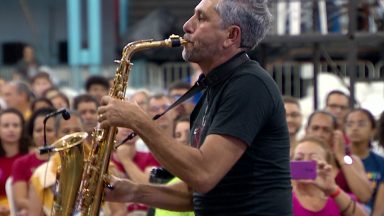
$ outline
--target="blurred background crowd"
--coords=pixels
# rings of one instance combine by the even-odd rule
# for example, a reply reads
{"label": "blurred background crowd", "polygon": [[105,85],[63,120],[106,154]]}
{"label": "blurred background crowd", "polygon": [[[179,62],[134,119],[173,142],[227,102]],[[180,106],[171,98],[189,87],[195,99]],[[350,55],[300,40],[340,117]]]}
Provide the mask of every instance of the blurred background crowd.
{"label": "blurred background crowd", "polygon": [[[97,0],[93,1],[61,0],[3,0],[0,4],[0,22],[3,32],[0,36],[0,215],[33,215],[50,214],[52,202],[52,187],[59,162],[57,156],[39,155],[35,149],[44,145],[43,122],[45,115],[61,108],[70,109],[71,119],[53,118],[46,122],[46,140],[49,145],[68,133],[84,131],[89,134],[85,146],[91,145],[91,133],[97,125],[97,110],[102,96],[107,95],[110,88],[114,86],[115,66],[112,59],[120,59],[122,46],[134,40],[148,39],[163,40],[173,33],[182,34],[182,24],[192,13],[197,0],[171,1]],[[384,215],[384,139],[384,55],[382,47],[384,40],[384,0],[285,1],[276,0],[269,3],[276,22],[269,35],[249,56],[258,61],[270,72],[284,96],[286,114],[291,140],[291,160],[307,160],[303,156],[307,146],[313,151],[323,151],[330,154],[329,163],[333,166],[334,181],[366,215]],[[161,113],[191,87],[200,73],[199,66],[181,61],[180,49],[171,50],[162,48],[137,54],[133,59],[133,66],[125,99],[135,101],[151,116]],[[139,137],[125,143],[113,153],[110,167],[116,175],[138,182],[165,182],[178,180],[165,170],[151,171],[155,167],[161,167]],[[163,116],[154,123],[183,144],[189,144],[189,116],[198,99],[198,95]],[[102,206],[105,215],[146,215],[154,210],[147,206],[131,203],[120,204],[108,203]],[[308,209],[315,208],[309,204],[317,198],[307,195],[315,188],[307,188],[298,182],[292,182],[298,203]],[[120,141],[130,133],[129,129],[119,128],[116,140]],[[158,209],[156,215],[171,215]],[[51,178],[46,179],[46,169],[52,173]],[[350,156],[351,162],[345,162],[345,156]],[[300,139],[311,135],[312,140]]]}

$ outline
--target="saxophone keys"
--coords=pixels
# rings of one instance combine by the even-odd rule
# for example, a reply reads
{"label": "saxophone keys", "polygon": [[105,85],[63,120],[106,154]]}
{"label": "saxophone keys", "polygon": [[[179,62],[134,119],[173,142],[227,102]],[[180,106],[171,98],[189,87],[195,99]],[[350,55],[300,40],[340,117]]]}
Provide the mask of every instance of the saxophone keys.
{"label": "saxophone keys", "polygon": [[102,129],[95,129],[92,134],[92,135],[96,140],[97,141],[99,142],[103,139],[104,135],[104,130]]}

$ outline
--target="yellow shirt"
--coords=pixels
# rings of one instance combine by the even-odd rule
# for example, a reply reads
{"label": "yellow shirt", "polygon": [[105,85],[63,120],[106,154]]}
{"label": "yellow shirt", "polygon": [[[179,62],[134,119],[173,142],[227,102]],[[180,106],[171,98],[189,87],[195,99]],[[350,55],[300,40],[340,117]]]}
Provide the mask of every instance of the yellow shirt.
{"label": "yellow shirt", "polygon": [[[155,216],[195,216],[194,212],[179,212],[166,210],[157,208],[155,211]],[[166,184],[171,184],[176,183],[182,181],[176,177],[170,181]]]}

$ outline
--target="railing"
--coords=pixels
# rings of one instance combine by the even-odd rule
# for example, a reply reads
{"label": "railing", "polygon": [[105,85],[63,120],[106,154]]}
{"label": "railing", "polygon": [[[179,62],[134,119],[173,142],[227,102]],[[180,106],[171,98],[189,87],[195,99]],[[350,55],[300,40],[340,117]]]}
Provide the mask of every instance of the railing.
{"label": "railing", "polygon": [[[280,63],[267,66],[267,70],[270,71],[272,76],[283,94],[293,96],[299,98],[306,96],[306,94],[308,87],[313,86],[313,80],[314,76],[313,71],[313,63],[285,62],[287,63]],[[357,64],[356,77],[358,82],[365,82],[384,81],[384,61],[381,61],[375,64],[369,61],[359,61]],[[324,63],[320,64],[319,72],[325,73],[336,74],[344,83],[346,88],[348,85],[348,78],[350,74],[347,70],[347,62],[334,62],[330,64]]]}
{"label": "railing", "polygon": [[[173,82],[177,80],[182,80],[189,81],[192,71],[188,63],[167,63],[159,65],[145,62],[136,62],[131,73],[130,78],[129,86],[133,88],[146,88],[153,91],[160,91],[165,89]],[[267,69],[271,74],[273,78],[276,82],[283,95],[290,95],[299,98],[306,96],[307,88],[313,85],[313,80],[314,76],[312,63],[292,62],[274,64],[267,65]],[[369,61],[359,61],[357,64],[357,81],[365,82],[384,81],[384,61],[380,61],[375,64]],[[75,88],[74,82],[71,77],[71,72],[69,67],[65,66],[61,66],[52,69],[53,78],[58,85],[73,88]],[[333,62],[332,64],[322,63],[319,70],[324,73],[329,73],[336,74],[344,80],[349,76],[347,69],[347,64],[344,62]],[[7,80],[12,78],[13,67],[2,67],[0,70],[0,75]],[[104,66],[102,74],[108,77],[114,76],[115,66]],[[85,68],[80,70],[81,78],[79,81],[82,85],[89,74]]]}

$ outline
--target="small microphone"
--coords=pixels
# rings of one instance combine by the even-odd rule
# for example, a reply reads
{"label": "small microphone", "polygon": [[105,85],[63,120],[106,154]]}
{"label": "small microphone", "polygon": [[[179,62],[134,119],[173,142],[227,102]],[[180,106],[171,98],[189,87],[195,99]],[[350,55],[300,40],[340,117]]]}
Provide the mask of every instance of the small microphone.
{"label": "small microphone", "polygon": [[52,152],[55,148],[51,146],[47,146],[39,148],[39,154],[41,154],[39,155],[48,153]]}
{"label": "small microphone", "polygon": [[47,121],[50,117],[58,115],[58,114],[62,114],[62,117],[66,120],[68,120],[70,117],[70,113],[64,108],[62,108],[54,112],[52,112],[46,115],[44,119],[44,123],[45,125]]}
{"label": "small microphone", "polygon": [[62,108],[54,112],[52,112],[46,115],[43,121],[43,125],[44,141],[44,147],[38,149],[40,154],[44,154],[50,152],[55,148],[47,145],[46,136],[46,123],[49,118],[57,115],[61,114],[64,120],[66,120],[70,119],[70,113],[64,108]]}

